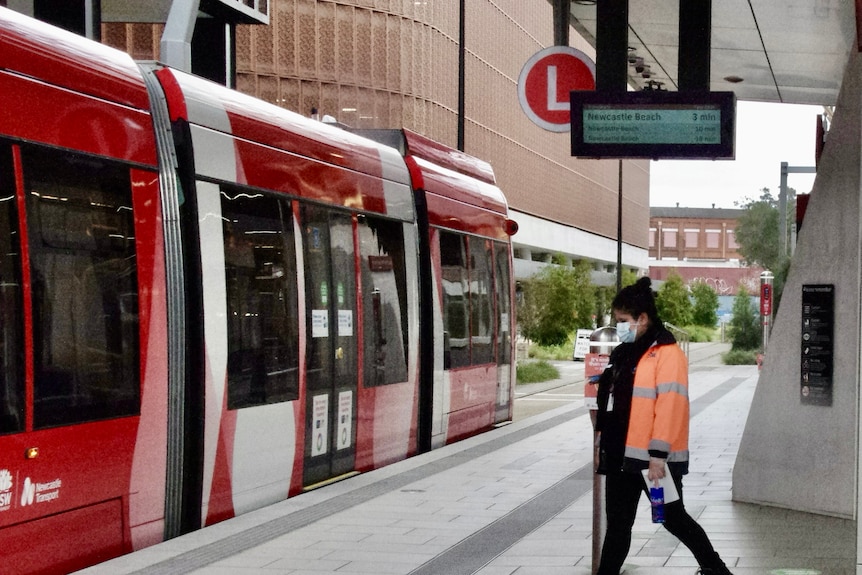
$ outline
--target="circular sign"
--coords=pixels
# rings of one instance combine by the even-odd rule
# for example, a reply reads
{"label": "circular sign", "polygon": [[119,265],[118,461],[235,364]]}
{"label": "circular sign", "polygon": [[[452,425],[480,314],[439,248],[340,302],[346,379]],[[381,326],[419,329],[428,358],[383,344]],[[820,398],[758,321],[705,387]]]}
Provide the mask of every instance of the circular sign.
{"label": "circular sign", "polygon": [[518,84],[519,101],[523,110],[532,121],[544,129],[555,132],[570,131],[570,92],[574,90],[595,90],[595,64],[586,54],[574,48],[566,46],[553,46],[537,52],[526,62],[520,74]]}

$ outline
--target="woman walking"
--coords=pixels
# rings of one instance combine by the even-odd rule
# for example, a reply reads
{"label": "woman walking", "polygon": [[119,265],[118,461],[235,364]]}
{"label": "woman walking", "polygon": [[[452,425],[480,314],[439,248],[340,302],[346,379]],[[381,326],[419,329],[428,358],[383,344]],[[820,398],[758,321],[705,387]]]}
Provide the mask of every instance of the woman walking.
{"label": "woman walking", "polygon": [[608,366],[599,379],[597,431],[600,452],[598,472],[606,476],[606,506],[607,528],[597,575],[618,575],[630,548],[633,526],[640,496],[648,489],[643,473],[646,469],[650,484],[657,484],[669,472],[680,498],[664,506],[664,527],[681,541],[694,554],[703,575],[731,575],[701,527],[686,511],[683,502],[682,476],[688,473],[689,400],[688,395],[688,366],[686,357],[658,316],[650,278],[645,277],[619,291],[612,303],[620,343],[611,353]]}

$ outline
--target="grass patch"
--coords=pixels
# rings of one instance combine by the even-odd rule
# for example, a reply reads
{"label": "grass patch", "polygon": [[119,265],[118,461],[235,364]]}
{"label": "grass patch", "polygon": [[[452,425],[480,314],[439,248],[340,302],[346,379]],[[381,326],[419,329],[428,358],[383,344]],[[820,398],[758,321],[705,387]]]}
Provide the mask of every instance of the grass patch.
{"label": "grass patch", "polygon": [[732,350],[721,355],[724,365],[756,365],[757,361],[758,350]]}
{"label": "grass patch", "polygon": [[517,373],[517,384],[537,383],[559,378],[560,374],[558,369],[547,361],[543,360],[519,362],[516,369]]}
{"label": "grass patch", "polygon": [[574,345],[574,335],[573,333],[565,343],[555,346],[540,346],[535,343],[530,343],[528,350],[528,357],[532,359],[541,360],[572,360]]}

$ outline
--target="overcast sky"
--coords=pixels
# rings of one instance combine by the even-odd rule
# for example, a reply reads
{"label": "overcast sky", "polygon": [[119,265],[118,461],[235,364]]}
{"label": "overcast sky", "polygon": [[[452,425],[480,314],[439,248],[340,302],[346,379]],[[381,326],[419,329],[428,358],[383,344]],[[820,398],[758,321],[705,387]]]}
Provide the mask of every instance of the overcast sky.
{"label": "overcast sky", "polygon": [[[690,160],[664,160],[651,162],[650,205],[654,207],[662,206],[701,207],[734,208],[734,201],[743,202],[748,198],[757,199],[762,188],[768,187],[777,198],[780,184],[780,164],[787,161],[790,166],[814,166],[816,116],[823,112],[823,107],[738,101],[737,110],[735,160],[698,161]],[[814,174],[789,174],[788,185],[799,193],[809,193],[813,184]]]}

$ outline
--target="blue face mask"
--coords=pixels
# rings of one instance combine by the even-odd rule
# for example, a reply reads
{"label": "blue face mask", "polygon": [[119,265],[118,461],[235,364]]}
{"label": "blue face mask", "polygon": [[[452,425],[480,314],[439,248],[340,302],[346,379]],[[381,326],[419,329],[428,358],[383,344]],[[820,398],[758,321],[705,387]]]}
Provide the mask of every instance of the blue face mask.
{"label": "blue face mask", "polygon": [[630,322],[618,322],[616,325],[616,331],[621,343],[631,343],[635,341],[636,337],[636,329],[639,323],[635,323],[633,327]]}

